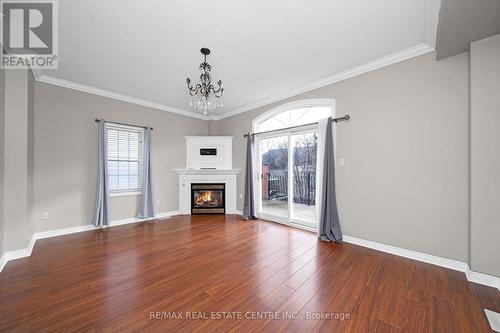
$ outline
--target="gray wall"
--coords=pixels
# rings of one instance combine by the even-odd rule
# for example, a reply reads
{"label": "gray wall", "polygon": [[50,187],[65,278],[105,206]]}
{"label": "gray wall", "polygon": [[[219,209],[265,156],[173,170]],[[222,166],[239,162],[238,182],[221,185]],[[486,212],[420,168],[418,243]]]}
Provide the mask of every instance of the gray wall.
{"label": "gray wall", "polygon": [[[217,123],[217,135],[234,135],[233,150],[233,167],[244,169],[245,145],[242,134],[251,130],[252,120],[262,113],[280,104],[294,100],[309,98],[336,98],[337,115],[351,114],[351,121],[337,125],[337,157],[345,158],[345,167],[337,167],[337,186],[340,214],[343,232],[348,235],[467,262],[468,256],[468,54],[462,54],[436,63],[434,52],[356,77],[264,107],[222,120]],[[238,194],[243,192],[243,172],[238,177]],[[238,208],[242,210],[242,201],[238,199]]]}
{"label": "gray wall", "polygon": [[33,120],[33,77],[30,70],[6,70],[5,75],[5,109],[3,138],[4,142],[4,168],[3,221],[5,250],[8,251],[26,248],[33,232],[31,213],[33,198],[31,194],[33,177],[33,136],[29,133]]}
{"label": "gray wall", "polygon": [[[37,82],[35,89],[35,206],[34,211],[36,232],[90,224],[94,206],[96,184],[97,144],[98,136],[95,118],[103,118],[107,120],[154,127],[152,138],[152,154],[156,196],[160,203],[155,209],[159,213],[178,210],[178,177],[171,169],[185,167],[185,135],[208,135],[208,125],[206,121],[178,115],[116,100]],[[111,220],[135,217],[137,208],[137,196],[111,198]],[[42,212],[49,212],[49,219],[44,221],[40,219]]]}
{"label": "gray wall", "polygon": [[4,246],[4,238],[5,234],[4,225],[4,167],[5,163],[4,152],[5,115],[5,71],[2,69],[0,69],[0,257],[1,259],[5,251]]}
{"label": "gray wall", "polygon": [[28,202],[28,216],[29,230],[33,233],[35,228],[34,226],[35,222],[34,217],[34,185],[35,163],[34,157],[35,151],[34,131],[35,121],[34,98],[35,81],[34,76],[32,71],[28,69],[27,96],[28,127],[27,156],[28,180],[27,186],[28,194],[27,192]]}
{"label": "gray wall", "polygon": [[[245,143],[242,134],[251,130],[252,119],[276,106],[294,100],[309,98],[336,98],[337,115],[350,114],[353,120],[337,125],[337,158],[345,158],[345,167],[337,167],[337,187],[341,221],[344,233],[348,235],[471,263],[472,269],[500,277],[499,246],[495,236],[499,234],[500,180],[496,172],[500,167],[496,146],[500,136],[494,125],[500,121],[499,76],[500,36],[473,43],[471,61],[471,155],[469,161],[469,56],[465,53],[436,62],[435,54],[431,53],[276,103],[219,121],[204,121],[37,82],[33,84],[31,73],[15,70],[0,74],[0,88],[5,85],[5,104],[0,102],[0,123],[3,133],[0,139],[3,162],[0,166],[4,190],[10,195],[3,197],[4,213],[0,222],[0,249],[13,250],[25,248],[32,233],[36,232],[89,224],[93,210],[96,181],[97,118],[134,124],[153,126],[153,168],[159,213],[178,210],[178,177],[171,169],[185,166],[185,135],[233,135],[233,167],[244,169]],[[137,196],[111,197],[111,218],[115,220],[135,217]],[[468,166],[471,162],[471,220],[468,224],[469,208]],[[243,192],[243,172],[238,177],[238,194]],[[49,212],[49,220],[41,221],[41,212]],[[238,208],[242,210],[242,202],[238,197]]]}
{"label": "gray wall", "polygon": [[468,51],[472,42],[500,33],[500,1],[496,0],[441,0],[441,6],[437,36],[436,51],[437,49],[437,59],[441,59]]}
{"label": "gray wall", "polygon": [[500,148],[500,132],[499,128],[500,120],[500,34],[492,37],[475,42],[471,44],[471,264],[473,270],[500,277]]}
{"label": "gray wall", "polygon": [[217,128],[218,122],[214,120],[208,120],[208,134],[211,135],[217,135]]}

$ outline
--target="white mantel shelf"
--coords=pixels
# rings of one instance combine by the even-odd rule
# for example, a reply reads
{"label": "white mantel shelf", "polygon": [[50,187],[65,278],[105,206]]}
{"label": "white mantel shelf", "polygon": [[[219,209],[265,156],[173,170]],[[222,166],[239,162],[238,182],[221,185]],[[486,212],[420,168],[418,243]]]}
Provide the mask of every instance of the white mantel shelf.
{"label": "white mantel shelf", "polygon": [[236,175],[242,170],[240,169],[173,169],[173,171],[180,175]]}

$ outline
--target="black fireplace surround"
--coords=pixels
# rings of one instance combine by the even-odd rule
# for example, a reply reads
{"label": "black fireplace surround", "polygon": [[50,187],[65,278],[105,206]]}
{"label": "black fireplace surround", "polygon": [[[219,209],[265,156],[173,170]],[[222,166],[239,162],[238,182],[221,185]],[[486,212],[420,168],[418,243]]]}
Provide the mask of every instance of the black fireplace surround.
{"label": "black fireplace surround", "polygon": [[225,214],[225,183],[191,183],[191,214]]}

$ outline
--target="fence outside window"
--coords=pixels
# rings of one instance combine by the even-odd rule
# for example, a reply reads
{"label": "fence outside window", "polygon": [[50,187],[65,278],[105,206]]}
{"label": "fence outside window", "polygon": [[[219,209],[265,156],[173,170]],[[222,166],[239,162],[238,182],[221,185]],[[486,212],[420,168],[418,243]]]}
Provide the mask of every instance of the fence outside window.
{"label": "fence outside window", "polygon": [[[316,191],[316,176],[314,171],[300,171],[294,173],[294,183],[293,190],[294,188],[293,202],[308,205],[315,205]],[[273,200],[288,201],[288,177],[287,173],[282,175],[276,174],[272,175],[264,169],[263,178],[263,191],[262,195],[264,200]]]}

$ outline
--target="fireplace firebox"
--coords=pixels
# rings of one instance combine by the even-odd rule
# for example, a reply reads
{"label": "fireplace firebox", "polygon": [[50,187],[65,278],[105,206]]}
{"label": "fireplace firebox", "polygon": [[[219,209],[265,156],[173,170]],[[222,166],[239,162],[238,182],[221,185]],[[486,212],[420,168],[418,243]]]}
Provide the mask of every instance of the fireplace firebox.
{"label": "fireplace firebox", "polygon": [[225,183],[191,183],[191,214],[225,214]]}

